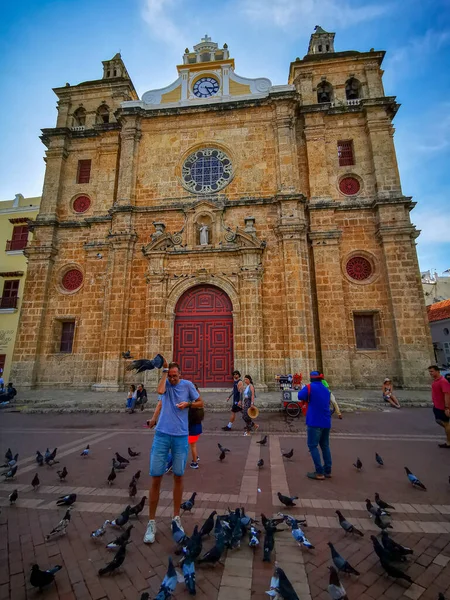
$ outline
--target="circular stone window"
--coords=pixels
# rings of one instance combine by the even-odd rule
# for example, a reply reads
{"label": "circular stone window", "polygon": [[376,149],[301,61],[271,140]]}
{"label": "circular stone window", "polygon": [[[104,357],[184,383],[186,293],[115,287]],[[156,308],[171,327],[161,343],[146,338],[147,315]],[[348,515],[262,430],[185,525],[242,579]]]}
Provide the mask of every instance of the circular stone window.
{"label": "circular stone window", "polygon": [[74,212],[79,213],[83,213],[87,211],[90,207],[91,203],[91,201],[89,197],[85,195],[81,195],[83,196],[79,196],[74,200],[73,204],[73,208]]}
{"label": "circular stone window", "polygon": [[373,270],[372,266],[369,260],[360,256],[356,256],[349,259],[346,265],[346,272],[350,278],[356,281],[363,281],[368,279],[372,276]]}
{"label": "circular stone window", "polygon": [[204,194],[217,192],[225,187],[231,180],[233,175],[231,159],[222,150],[210,148],[206,148],[197,151],[188,156],[183,165],[182,170],[182,181],[185,188],[194,193]]}
{"label": "circular stone window", "polygon": [[339,189],[342,194],[349,196],[358,194],[360,190],[360,184],[358,180],[354,177],[345,177],[340,180],[339,185]]}
{"label": "circular stone window", "polygon": [[77,269],[70,269],[64,273],[61,283],[63,289],[68,292],[73,292],[80,288],[83,282],[83,275],[81,271]]}

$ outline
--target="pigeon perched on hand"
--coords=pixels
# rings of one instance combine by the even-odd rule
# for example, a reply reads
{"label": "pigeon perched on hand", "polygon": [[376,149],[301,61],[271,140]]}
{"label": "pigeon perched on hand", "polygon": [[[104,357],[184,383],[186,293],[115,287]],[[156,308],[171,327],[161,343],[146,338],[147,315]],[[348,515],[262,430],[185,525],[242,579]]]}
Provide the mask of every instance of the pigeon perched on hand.
{"label": "pigeon perched on hand", "polygon": [[131,508],[129,504],[124,510],[116,519],[111,522],[111,525],[115,527],[122,527],[128,522],[130,514]]}
{"label": "pigeon perched on hand", "polygon": [[85,449],[81,452],[80,456],[84,457],[88,457],[89,456],[90,448],[89,444],[88,444]]}
{"label": "pigeon perched on hand", "polygon": [[126,555],[126,542],[124,545],[120,546],[116,554],[110,563],[103,568],[99,569],[98,574],[101,576],[116,571],[123,563],[125,559]]}
{"label": "pigeon perched on hand", "polygon": [[329,584],[327,590],[332,600],[348,600],[348,595],[347,597],[346,592],[339,579],[338,573],[334,567],[330,565],[329,569],[330,571]]}
{"label": "pigeon perched on hand", "polygon": [[70,508],[68,508],[63,518],[59,522],[45,538],[47,540],[57,535],[61,534],[65,534],[68,526],[71,520]]}
{"label": "pigeon perched on hand", "polygon": [[391,505],[381,499],[378,493],[375,493],[375,501],[379,508],[380,508],[386,512],[388,515],[387,509],[395,510],[395,508]]}
{"label": "pigeon perched on hand", "polygon": [[33,488],[33,490],[35,490],[39,487],[40,483],[40,481],[37,473],[36,473],[32,480],[31,484]]}
{"label": "pigeon perched on hand", "polygon": [[129,512],[130,516],[134,515],[138,518],[144,507],[146,500],[146,496],[143,496],[140,502],[131,508]]}
{"label": "pigeon perched on hand", "polygon": [[297,506],[296,505],[293,501],[298,499],[298,497],[291,497],[285,496],[278,492],[277,494],[280,501],[283,504],[287,507]]}
{"label": "pigeon perched on hand", "polygon": [[343,517],[343,516],[341,512],[342,511],[336,510],[336,514],[338,515],[339,523],[342,528],[345,532],[347,535],[347,533],[356,534],[362,537],[364,536],[364,533],[359,530],[353,525]]}
{"label": "pigeon perched on hand", "polygon": [[76,501],[77,497],[77,494],[73,493],[67,495],[59,497],[59,498],[56,502],[58,506],[69,506],[73,505]]}
{"label": "pigeon perched on hand", "polygon": [[377,453],[375,455],[376,462],[377,462],[379,466],[384,466],[384,462],[381,456]]}
{"label": "pigeon perched on hand", "polygon": [[406,467],[405,468],[405,469],[407,476],[413,487],[421,489],[425,491],[426,491],[426,488],[424,484]]}
{"label": "pigeon perched on hand", "polygon": [[266,434],[261,440],[256,442],[256,443],[264,446],[265,445],[266,445],[268,438]]}
{"label": "pigeon perched on hand", "polygon": [[14,479],[18,469],[18,466],[16,465],[10,469],[0,474],[5,477],[5,481]]}
{"label": "pigeon perched on hand", "polygon": [[10,493],[8,499],[9,497],[10,506],[15,504],[15,503],[18,498],[18,492],[16,488],[11,494]]}
{"label": "pigeon perched on hand", "polygon": [[352,574],[359,576],[360,573],[349,564],[348,561],[343,558],[336,550],[334,546],[331,542],[328,542],[328,546],[330,547],[332,559],[335,566],[337,570],[345,573]]}
{"label": "pigeon perched on hand", "polygon": [[114,466],[113,466],[110,473],[109,474],[107,479],[108,485],[112,485],[117,476],[115,471]]}
{"label": "pigeon perched on hand", "polygon": [[172,596],[178,582],[178,577],[172,561],[172,559],[169,555],[168,564],[168,568],[164,578],[161,584],[160,589],[158,593],[155,597],[155,600],[168,600]]}
{"label": "pigeon perched on hand", "polygon": [[362,467],[363,466],[361,461],[358,456],[356,461],[357,462],[352,465],[359,471],[361,471]]}
{"label": "pigeon perched on hand", "polygon": [[129,456],[133,458],[136,457],[140,456],[140,454],[142,453],[133,451],[129,446],[127,450],[129,455]]}
{"label": "pigeon perched on hand", "polygon": [[65,466],[64,466],[62,470],[58,470],[57,473],[60,481],[63,482],[64,482],[68,474],[68,472]]}
{"label": "pigeon perched on hand", "polygon": [[264,460],[261,458],[262,459],[258,460],[257,465],[258,468],[262,468],[264,465]]}
{"label": "pigeon perched on hand", "polygon": [[30,579],[30,584],[34,587],[38,588],[40,592],[45,587],[51,584],[54,580],[54,576],[58,571],[62,569],[62,566],[58,565],[48,570],[42,571],[37,564],[33,564]]}
{"label": "pigeon perched on hand", "polygon": [[195,498],[197,494],[195,491],[190,498],[190,499],[182,503],[180,507],[183,511],[183,513],[187,511],[190,512],[194,506],[195,502]]}
{"label": "pigeon perched on hand", "polygon": [[129,541],[131,535],[131,531],[134,526],[133,525],[129,525],[125,531],[114,540],[106,545],[107,550],[116,550],[120,547],[125,544]]}
{"label": "pigeon perched on hand", "polygon": [[413,582],[410,576],[405,573],[396,567],[385,560],[380,558],[380,563],[387,574],[391,577],[397,579],[403,579],[412,584]]}
{"label": "pigeon perched on hand", "polygon": [[211,513],[202,526],[200,530],[200,536],[203,537],[210,534],[214,527],[214,517],[217,513],[216,511],[212,511]]}
{"label": "pigeon perched on hand", "polygon": [[91,536],[90,537],[95,539],[98,538],[102,537],[106,532],[106,526],[111,523],[110,522],[109,520],[105,520],[102,526],[95,530],[96,531],[91,532]]}
{"label": "pigeon perched on hand", "polygon": [[282,455],[283,457],[288,459],[292,458],[294,451],[293,447],[289,452],[285,453],[282,453]]}

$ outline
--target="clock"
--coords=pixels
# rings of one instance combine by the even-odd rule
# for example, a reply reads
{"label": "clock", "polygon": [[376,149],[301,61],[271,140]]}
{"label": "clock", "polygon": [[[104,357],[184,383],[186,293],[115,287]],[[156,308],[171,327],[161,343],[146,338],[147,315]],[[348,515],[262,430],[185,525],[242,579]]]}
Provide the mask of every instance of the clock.
{"label": "clock", "polygon": [[219,82],[215,78],[211,77],[202,77],[196,81],[193,87],[193,92],[196,97],[201,98],[207,98],[212,96],[216,94],[219,90]]}

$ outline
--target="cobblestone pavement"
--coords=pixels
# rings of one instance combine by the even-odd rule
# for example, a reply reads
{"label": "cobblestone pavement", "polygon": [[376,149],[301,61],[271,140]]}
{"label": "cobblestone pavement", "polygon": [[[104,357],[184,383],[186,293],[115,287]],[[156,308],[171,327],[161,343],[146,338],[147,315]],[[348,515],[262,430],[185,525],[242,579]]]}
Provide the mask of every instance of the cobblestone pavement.
{"label": "cobblestone pavement", "polygon": [[[212,510],[225,511],[227,507],[245,506],[249,515],[276,514],[279,510],[307,518],[307,536],[315,546],[313,552],[298,548],[288,530],[277,535],[271,564],[262,562],[262,550],[251,551],[243,540],[241,550],[229,551],[216,568],[197,567],[197,597],[201,600],[247,600],[266,597],[275,558],[286,572],[301,600],[325,600],[330,560],[328,540],[361,574],[340,577],[351,600],[412,599],[436,600],[440,591],[450,598],[450,551],[449,452],[436,446],[443,438],[428,409],[406,409],[399,411],[345,415],[342,421],[335,420],[332,437],[333,479],[313,482],[304,476],[311,468],[302,421],[288,422],[278,414],[261,415],[260,432],[270,434],[266,447],[256,443],[262,436],[243,437],[240,421],[236,430],[228,434],[218,429],[227,419],[227,413],[206,414],[205,431],[199,443],[200,467],[197,471],[186,468],[184,498],[194,491],[199,492],[193,512],[182,517],[188,535]],[[149,547],[142,543],[147,516],[133,521],[132,541],[123,568],[115,576],[98,578],[97,570],[112,558],[105,546],[117,533],[109,529],[103,541],[95,542],[88,535],[108,518],[115,518],[129,501],[128,484],[132,474],[141,468],[138,497],[148,493],[148,454],[154,434],[143,427],[143,414],[37,415],[2,414],[0,448],[2,455],[8,446],[20,453],[19,468],[15,481],[0,483],[0,599],[15,600],[40,597],[29,585],[30,566],[36,561],[43,569],[60,563],[64,567],[56,576],[56,582],[41,597],[66,600],[139,599],[143,590],[155,597],[166,569],[167,557],[174,550],[170,532],[172,475],[164,476],[158,516],[157,542]],[[414,555],[400,567],[410,575],[414,583],[398,582],[384,575],[369,538],[376,528],[365,512],[365,497],[373,497],[375,492],[395,506],[392,535],[398,541],[413,548]],[[78,493],[67,535],[45,542],[45,536],[59,520],[64,512],[55,506],[56,497],[67,492]],[[113,451],[125,454],[129,445],[141,453],[109,489],[106,483]],[[60,465],[68,468],[67,482],[59,483],[55,468],[37,468],[33,458],[37,447],[42,451],[57,446]],[[346,536],[337,524],[336,508],[365,533],[364,538]],[[427,485],[427,492],[413,489],[404,475],[406,465]],[[279,504],[276,492],[299,496],[296,507],[287,510]],[[231,451],[222,464],[218,459],[217,441],[227,444]],[[6,496],[17,487],[20,496],[15,506],[10,507]],[[34,492],[29,483],[38,470],[42,485]],[[189,598],[183,584],[178,585],[175,598]],[[378,467],[373,457],[377,451],[384,457],[385,467]],[[80,458],[80,452],[89,443],[92,452],[88,459]],[[283,459],[280,451],[295,449],[292,460]],[[357,473],[352,464],[359,455],[364,469]],[[265,465],[258,471],[256,462],[263,457]],[[214,542],[205,538],[205,550]]]}

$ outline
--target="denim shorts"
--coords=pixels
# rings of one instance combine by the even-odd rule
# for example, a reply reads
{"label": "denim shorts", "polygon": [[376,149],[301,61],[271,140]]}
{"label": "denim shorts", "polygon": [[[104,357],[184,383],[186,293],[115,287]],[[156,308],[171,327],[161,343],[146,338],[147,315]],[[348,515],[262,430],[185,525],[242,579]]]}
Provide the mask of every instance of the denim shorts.
{"label": "denim shorts", "polygon": [[177,476],[183,476],[188,456],[188,436],[174,436],[156,431],[154,437],[150,455],[150,475],[154,477],[159,477],[165,474],[167,460],[169,452],[171,452],[173,464],[172,467],[173,474]]}

